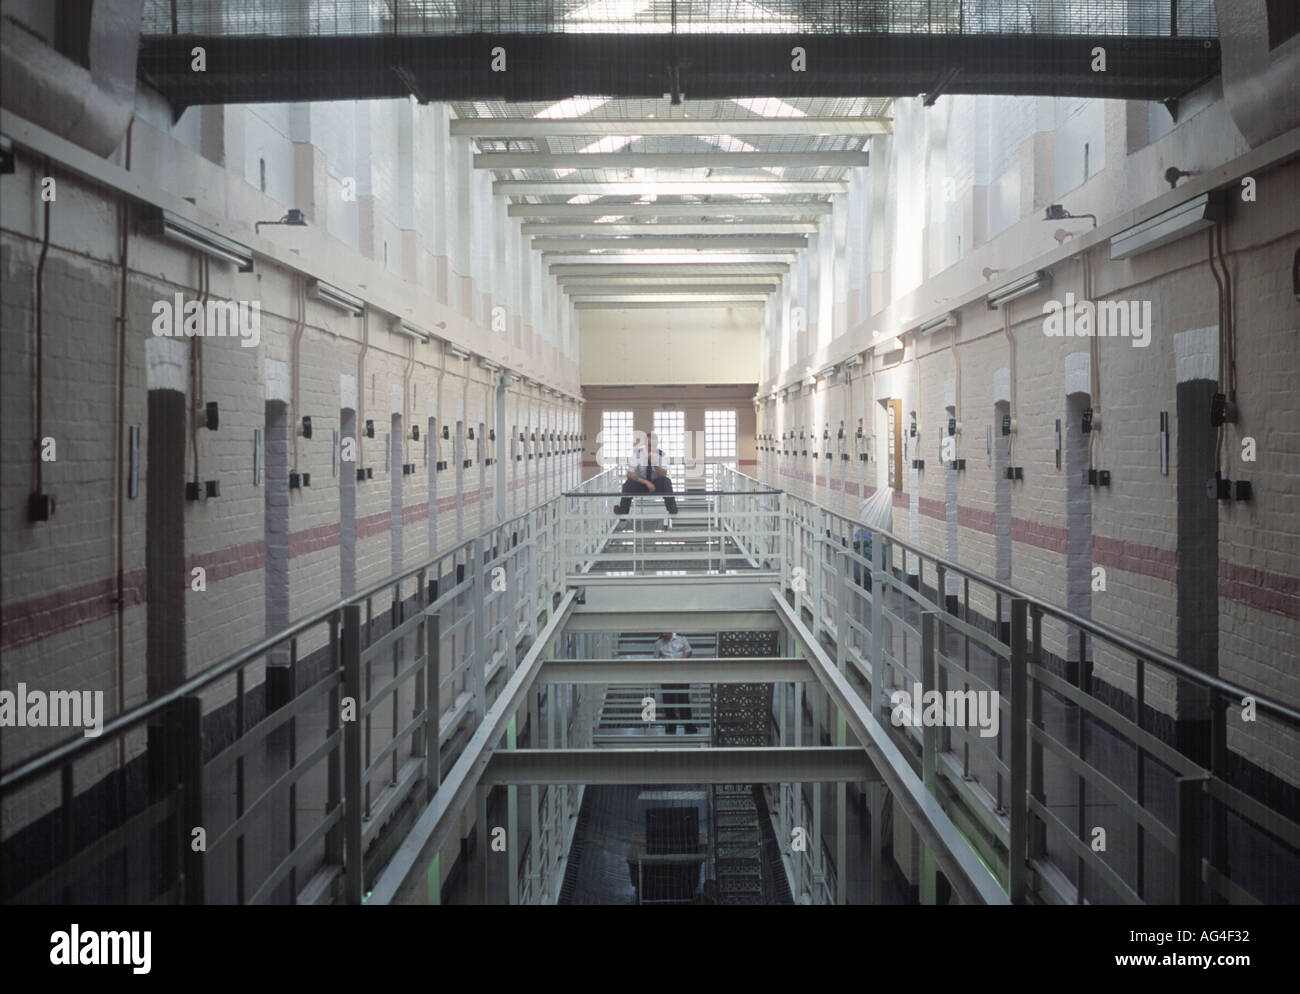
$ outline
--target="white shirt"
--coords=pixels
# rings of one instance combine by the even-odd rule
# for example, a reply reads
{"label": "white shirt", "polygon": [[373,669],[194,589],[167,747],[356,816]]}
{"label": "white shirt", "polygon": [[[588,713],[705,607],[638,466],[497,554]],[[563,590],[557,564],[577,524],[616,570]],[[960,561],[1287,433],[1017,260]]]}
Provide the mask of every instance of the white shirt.
{"label": "white shirt", "polygon": [[692,651],[689,641],[684,637],[674,632],[669,639],[660,638],[655,641],[654,648],[655,658],[684,658]]}
{"label": "white shirt", "polygon": [[[632,461],[624,465],[625,472],[630,472],[642,477],[647,464],[647,446],[639,445],[634,448]],[[654,466],[666,466],[663,449],[656,449],[657,455],[654,461]]]}

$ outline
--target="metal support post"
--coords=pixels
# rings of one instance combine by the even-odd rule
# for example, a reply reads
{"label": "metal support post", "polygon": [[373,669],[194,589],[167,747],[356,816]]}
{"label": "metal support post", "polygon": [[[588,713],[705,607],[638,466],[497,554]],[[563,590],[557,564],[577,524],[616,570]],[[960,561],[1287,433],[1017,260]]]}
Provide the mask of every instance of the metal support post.
{"label": "metal support post", "polygon": [[341,648],[342,652],[344,706],[351,704],[352,718],[343,722],[344,756],[343,789],[344,819],[343,845],[344,851],[344,899],[347,904],[360,905],[362,897],[362,784],[361,725],[357,715],[361,707],[360,604],[345,605]]}
{"label": "metal support post", "polygon": [[[1026,642],[1027,600],[1017,597],[1011,603],[1011,668],[1010,707],[1011,717],[1010,740],[1010,814],[1008,864],[1008,895],[1013,903],[1023,903],[1026,895],[1028,872],[1028,736],[1028,654]],[[1041,702],[1036,700],[1035,717],[1041,719]],[[1041,784],[1041,769],[1037,773]]]}

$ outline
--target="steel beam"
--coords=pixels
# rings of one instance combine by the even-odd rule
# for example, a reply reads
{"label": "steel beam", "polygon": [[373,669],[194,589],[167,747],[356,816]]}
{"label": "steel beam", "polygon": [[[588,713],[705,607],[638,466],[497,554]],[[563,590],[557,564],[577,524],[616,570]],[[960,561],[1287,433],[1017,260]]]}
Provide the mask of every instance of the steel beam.
{"label": "steel beam", "polygon": [[[142,37],[136,75],[164,95],[176,119],[190,105],[410,98],[431,101],[552,101],[583,93],[635,99],[657,99],[671,90],[696,102],[759,93],[767,97],[910,96],[933,89],[936,79],[955,66],[962,69],[946,86],[945,93],[1067,96],[1150,101],[1178,97],[1221,72],[1218,40],[1211,36],[1145,37],[1086,32],[1075,35],[965,32],[877,30],[809,35],[735,31],[599,33],[561,31],[442,33],[424,23],[424,32],[388,31],[345,35],[169,34]],[[452,134],[503,138],[574,134],[761,134],[791,136],[885,133],[891,124],[884,118],[773,118],[758,115],[706,120],[671,116],[646,120],[530,118],[452,121]],[[1100,46],[1123,72],[1092,72],[1089,52]],[[790,72],[790,53],[794,45],[809,46],[808,71]],[[509,72],[495,71],[490,53],[497,44],[509,47]],[[191,70],[195,45],[207,52],[207,72]]]}
{"label": "steel beam", "polygon": [[599,153],[493,152],[474,154],[474,168],[507,170],[524,169],[616,169],[639,168],[771,168],[863,167],[869,165],[869,154],[863,151],[749,152],[702,151],[678,153],[626,152]]}
{"label": "steel beam", "polygon": [[501,139],[514,138],[543,139],[552,135],[603,136],[703,136],[726,135],[797,136],[871,135],[892,133],[892,117],[805,117],[767,118],[755,116],[728,118],[663,118],[629,119],[558,118],[464,119],[450,121],[452,136]]}
{"label": "steel beam", "polygon": [[[777,631],[781,623],[771,611],[719,611],[691,612],[689,622],[683,621],[681,610],[636,611],[636,624],[645,631],[661,631],[675,626],[695,631],[739,630],[756,631]],[[571,616],[566,631],[618,633],[628,630],[629,614],[616,612],[597,612],[585,613],[580,606]]]}
{"label": "steel beam", "polygon": [[784,658],[764,657],[703,657],[684,659],[637,659],[617,658],[546,661],[538,678],[542,682],[569,684],[709,683],[714,684],[785,682],[809,680],[811,676],[806,660],[793,657]]}
{"label": "steel beam", "polygon": [[905,757],[873,715],[867,703],[862,700],[777,588],[771,588],[772,603],[806,654],[815,676],[844,715],[848,727],[865,747],[869,758],[894,799],[896,816],[906,817],[964,904],[986,904],[1009,905],[1010,900],[943,808],[939,800],[929,794]]}
{"label": "steel beam", "polygon": [[596,233],[591,237],[566,238],[546,237],[532,237],[532,247],[539,251],[569,252],[599,249],[625,251],[664,248],[668,249],[721,251],[734,250],[799,249],[807,247],[807,237],[798,235],[749,235],[731,236],[717,233],[706,236],[665,236],[650,234],[640,234],[624,237],[601,237]]}
{"label": "steel beam", "polygon": [[588,277],[597,276],[612,278],[629,276],[634,277],[684,276],[696,279],[715,277],[730,278],[736,276],[780,276],[789,272],[789,264],[785,262],[746,264],[731,259],[726,263],[698,264],[646,264],[643,260],[623,258],[616,260],[618,266],[606,263],[588,264],[552,264],[550,268],[551,274],[558,277]]}
{"label": "steel beam", "polygon": [[604,265],[608,266],[632,264],[646,266],[682,265],[687,266],[711,265],[776,264],[791,264],[794,256],[778,251],[767,253],[728,253],[688,252],[655,254],[632,252],[612,252],[602,255],[571,254],[542,252],[542,263],[553,266],[572,265]]}
{"label": "steel beam", "polygon": [[599,294],[595,295],[575,294],[570,298],[578,308],[616,307],[628,304],[664,305],[697,304],[701,305],[730,304],[764,304],[769,298],[768,294],[760,293],[709,292],[692,294],[672,293],[655,293],[651,291],[618,295]]}
{"label": "steel beam", "polygon": [[601,284],[582,283],[578,284],[561,284],[561,288],[573,299],[620,297],[631,295],[683,295],[696,294],[719,295],[762,295],[777,288],[775,284],[742,283],[692,284],[678,284],[659,282],[626,283],[621,281],[611,281]]}
{"label": "steel beam", "polygon": [[603,236],[642,235],[674,236],[687,235],[804,235],[817,233],[819,229],[816,223],[775,221],[765,222],[738,222],[725,219],[684,223],[656,223],[652,221],[630,224],[604,222],[598,223],[594,217],[585,224],[571,223],[546,223],[526,222],[521,225],[521,233],[526,236],[573,237],[591,235]]}
{"label": "steel beam", "polygon": [[[562,276],[557,279],[563,285],[570,288],[586,286],[597,290],[614,286],[682,286],[701,283],[699,275],[665,276],[657,271],[650,275],[630,276],[611,275],[604,269],[598,273],[586,276]],[[729,285],[752,287],[775,287],[781,285],[782,277],[778,275],[748,275],[741,273],[728,276]]]}
{"label": "steel beam", "polygon": [[679,308],[750,308],[761,309],[765,304],[765,299],[751,299],[731,298],[720,296],[713,300],[661,300],[657,301],[641,300],[615,301],[604,299],[574,302],[573,306],[578,310],[630,309]]}
{"label": "steel beam", "polygon": [[649,204],[609,203],[571,204],[565,203],[507,204],[507,217],[551,217],[571,219],[613,216],[632,218],[654,218],[661,217],[688,218],[704,221],[714,221],[721,217],[756,218],[816,217],[831,213],[832,206],[827,200],[807,200],[789,203],[749,203]]}
{"label": "steel beam", "polygon": [[693,195],[727,195],[754,194],[777,195],[812,194],[842,194],[848,191],[848,182],[833,180],[751,180],[702,178],[697,180],[654,181],[604,181],[600,182],[563,180],[500,180],[492,183],[493,193],[509,196],[540,196],[559,195],[570,196],[582,194],[642,196],[652,194],[664,196]]}
{"label": "steel beam", "polygon": [[870,782],[878,778],[860,747],[728,748],[632,749],[540,749],[500,751],[492,755],[480,781],[484,786],[537,784],[542,785],[578,784],[589,785],[661,784]]}

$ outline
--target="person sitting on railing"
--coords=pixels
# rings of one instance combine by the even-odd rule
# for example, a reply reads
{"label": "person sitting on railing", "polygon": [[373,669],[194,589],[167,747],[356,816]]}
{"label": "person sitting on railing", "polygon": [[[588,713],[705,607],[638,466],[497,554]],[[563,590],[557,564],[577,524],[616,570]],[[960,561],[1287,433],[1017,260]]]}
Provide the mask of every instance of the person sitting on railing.
{"label": "person sitting on railing", "polygon": [[[622,494],[660,493],[666,495],[664,499],[669,515],[677,515],[678,509],[673,493],[672,482],[662,464],[665,460],[663,450],[658,447],[658,440],[653,433],[647,433],[645,444],[635,446],[632,461],[626,464],[626,479],[622,487]],[[625,496],[614,509],[614,514],[623,515],[629,513],[631,502],[630,497]]]}

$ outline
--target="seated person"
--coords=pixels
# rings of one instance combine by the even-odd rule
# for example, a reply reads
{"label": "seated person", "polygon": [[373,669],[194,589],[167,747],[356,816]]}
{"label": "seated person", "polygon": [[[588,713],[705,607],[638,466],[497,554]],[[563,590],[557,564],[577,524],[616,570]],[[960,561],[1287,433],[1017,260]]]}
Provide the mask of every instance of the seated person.
{"label": "seated person", "polygon": [[[622,487],[622,494],[655,493],[665,494],[665,504],[669,514],[675,515],[679,512],[673,493],[672,483],[663,466],[665,460],[663,452],[658,446],[658,439],[650,432],[644,445],[638,445],[634,450],[632,461],[626,464],[626,479]],[[623,515],[629,513],[631,502],[629,497],[624,497],[614,509],[614,514]]]}

